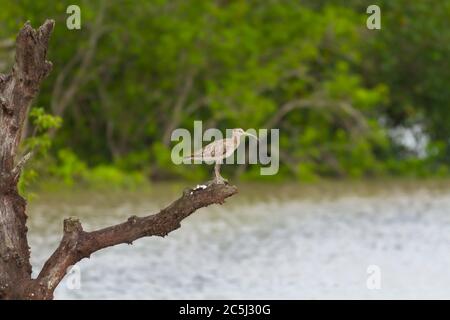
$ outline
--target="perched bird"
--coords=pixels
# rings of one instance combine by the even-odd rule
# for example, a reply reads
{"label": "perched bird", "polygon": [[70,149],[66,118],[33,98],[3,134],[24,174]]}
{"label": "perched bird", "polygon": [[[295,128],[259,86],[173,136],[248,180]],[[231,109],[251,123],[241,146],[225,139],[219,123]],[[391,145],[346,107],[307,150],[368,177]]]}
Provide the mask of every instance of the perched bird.
{"label": "perched bird", "polygon": [[232,130],[232,136],[228,138],[217,140],[196,151],[189,156],[185,157],[185,159],[206,161],[210,161],[215,162],[214,175],[214,183],[224,184],[228,181],[220,175],[220,167],[224,159],[225,159],[234,153],[234,152],[239,146],[241,141],[241,137],[245,135],[252,137],[258,140],[258,139],[255,135],[245,132],[242,128],[237,128]]}

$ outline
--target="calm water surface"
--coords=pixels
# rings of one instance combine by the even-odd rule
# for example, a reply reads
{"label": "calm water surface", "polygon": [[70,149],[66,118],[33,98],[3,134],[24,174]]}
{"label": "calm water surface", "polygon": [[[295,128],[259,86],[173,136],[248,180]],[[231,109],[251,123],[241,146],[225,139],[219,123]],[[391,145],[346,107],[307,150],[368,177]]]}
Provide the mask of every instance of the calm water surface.
{"label": "calm water surface", "polygon": [[[121,245],[98,252],[80,263],[81,289],[70,290],[66,278],[56,291],[56,299],[279,299],[383,298],[450,298],[450,187],[450,183],[442,181],[414,183],[332,183],[309,186],[290,185],[239,185],[239,193],[222,206],[213,206],[199,210],[182,223],[182,227],[163,239],[154,237],[138,240],[133,246]],[[124,221],[130,215],[143,215],[156,212],[181,194],[182,185],[155,185],[149,190],[122,193],[116,192],[88,192],[64,194],[42,194],[29,205],[29,233],[35,274],[60,241],[63,217],[78,216],[87,231]],[[368,269],[371,264],[379,267],[381,289],[367,289]]]}

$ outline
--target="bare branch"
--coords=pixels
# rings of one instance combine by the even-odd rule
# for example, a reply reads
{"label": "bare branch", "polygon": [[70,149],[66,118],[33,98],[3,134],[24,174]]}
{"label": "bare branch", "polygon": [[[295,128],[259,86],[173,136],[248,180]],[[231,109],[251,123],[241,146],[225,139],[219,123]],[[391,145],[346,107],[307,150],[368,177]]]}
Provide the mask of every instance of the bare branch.
{"label": "bare branch", "polygon": [[16,179],[17,179],[26,163],[30,160],[33,155],[33,151],[29,151],[31,152],[27,152],[18,162],[12,171],[12,176]]}
{"label": "bare branch", "polygon": [[66,273],[68,267],[76,263],[84,258],[88,258],[91,254],[104,248],[123,243],[133,244],[131,243],[140,238],[150,236],[164,236],[180,227],[181,221],[200,208],[215,204],[223,204],[225,199],[237,193],[237,187],[223,184],[209,184],[206,189],[188,189],[184,191],[183,196],[156,214],[144,217],[131,216],[126,222],[99,230],[90,232],[84,231],[78,219],[71,218],[64,220],[64,235],[57,249],[47,261],[35,282],[32,292],[39,292],[42,297],[49,299],[53,297],[53,292]]}
{"label": "bare branch", "polygon": [[[18,194],[16,177],[32,154],[27,154],[15,164],[15,160],[25,118],[31,101],[37,93],[41,82],[49,72],[52,65],[46,59],[48,41],[55,22],[49,20],[36,30],[27,23],[19,33],[16,42],[16,63],[11,74],[0,75],[0,156],[0,208],[2,223],[0,230],[0,298],[18,299],[51,299],[55,289],[65,275],[68,267],[104,248],[123,243],[130,243],[145,236],[164,236],[180,227],[181,221],[200,208],[213,204],[221,204],[229,197],[238,192],[235,186],[220,184],[210,184],[204,189],[187,189],[180,198],[156,214],[144,217],[130,217],[126,222],[92,232],[84,231],[79,220],[73,218],[65,220],[63,237],[57,249],[47,261],[37,279],[32,279],[26,228],[25,200]],[[180,110],[185,102],[181,101]],[[93,48],[98,39],[94,39]]]}

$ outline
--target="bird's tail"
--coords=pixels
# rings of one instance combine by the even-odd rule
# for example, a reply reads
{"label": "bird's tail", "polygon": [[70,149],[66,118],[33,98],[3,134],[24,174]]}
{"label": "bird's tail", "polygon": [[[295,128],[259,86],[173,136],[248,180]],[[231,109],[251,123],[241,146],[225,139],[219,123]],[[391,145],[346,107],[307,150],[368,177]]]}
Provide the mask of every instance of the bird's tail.
{"label": "bird's tail", "polygon": [[188,155],[189,156],[184,156],[183,159],[188,160],[190,160],[201,159],[203,155],[202,155],[201,151],[199,152],[194,152]]}
{"label": "bird's tail", "polygon": [[192,161],[189,163],[193,164],[191,163],[198,163],[193,161],[199,161],[203,162],[204,160],[204,159],[200,154],[200,156],[193,154],[195,155],[191,155],[183,157],[183,161],[184,160]]}

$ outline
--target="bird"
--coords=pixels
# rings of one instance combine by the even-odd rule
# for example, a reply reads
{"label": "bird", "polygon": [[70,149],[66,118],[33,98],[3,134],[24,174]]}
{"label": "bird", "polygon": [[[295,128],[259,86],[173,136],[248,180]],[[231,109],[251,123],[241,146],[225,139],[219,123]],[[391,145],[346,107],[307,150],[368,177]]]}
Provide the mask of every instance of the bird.
{"label": "bird", "polygon": [[258,140],[256,136],[245,131],[241,128],[232,129],[232,134],[230,138],[228,138],[217,140],[196,151],[183,159],[193,160],[210,161],[215,163],[214,172],[214,177],[213,182],[217,184],[225,184],[229,182],[221,176],[220,172],[220,168],[223,160],[232,155],[239,146],[241,142],[241,137],[246,135],[247,136],[254,138]]}

